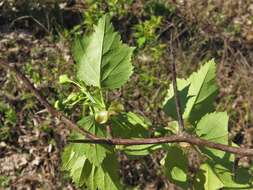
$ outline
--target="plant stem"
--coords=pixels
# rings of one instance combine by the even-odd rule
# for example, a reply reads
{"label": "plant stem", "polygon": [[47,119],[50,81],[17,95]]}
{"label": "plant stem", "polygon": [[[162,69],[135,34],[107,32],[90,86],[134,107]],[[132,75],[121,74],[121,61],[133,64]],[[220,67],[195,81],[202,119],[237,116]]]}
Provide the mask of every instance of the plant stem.
{"label": "plant stem", "polygon": [[175,60],[173,52],[172,36],[171,34],[170,47],[170,51],[171,63],[172,79],[174,95],[175,99],[176,108],[178,120],[179,130],[179,134],[182,134],[184,131],[184,123],[182,115],[181,105],[179,96],[178,91],[177,84],[177,80],[176,82],[177,76]]}
{"label": "plant stem", "polygon": [[207,140],[201,139],[195,136],[189,135],[169,135],[171,136],[155,138],[134,139],[125,139],[117,138],[109,139],[105,138],[89,139],[84,139],[70,140],[67,142],[78,143],[88,143],[97,144],[118,145],[129,145],[127,146],[134,145],[157,144],[175,143],[184,142],[188,143],[202,147],[207,147],[212,148],[226,152],[228,152],[244,156],[253,156],[253,149],[244,148],[240,147],[234,147],[222,144],[212,142]]}
{"label": "plant stem", "polygon": [[100,96],[101,102],[104,108],[106,108],[106,107],[103,95],[102,89],[99,89],[100,93]]}
{"label": "plant stem", "polygon": [[0,66],[2,66],[2,67],[10,70],[15,73],[15,74],[19,81],[21,81],[25,86],[28,89],[33,93],[37,99],[47,110],[51,115],[57,118],[66,124],[70,130],[74,130],[80,133],[85,134],[86,137],[92,139],[96,139],[97,137],[88,131],[82,128],[79,128],[78,125],[77,125],[69,119],[61,112],[55,109],[41,94],[34,86],[27,77],[22,74],[13,64],[8,64],[1,60],[0,61]]}

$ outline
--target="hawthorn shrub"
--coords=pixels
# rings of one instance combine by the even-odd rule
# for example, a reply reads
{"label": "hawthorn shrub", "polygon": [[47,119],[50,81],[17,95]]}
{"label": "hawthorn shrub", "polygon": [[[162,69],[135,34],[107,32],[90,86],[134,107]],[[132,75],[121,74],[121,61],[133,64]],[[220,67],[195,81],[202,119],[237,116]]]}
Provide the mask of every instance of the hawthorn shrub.
{"label": "hawthorn shrub", "polygon": [[[164,127],[162,131],[154,131],[151,135],[149,130],[152,125],[149,120],[133,112],[126,112],[123,105],[117,100],[109,101],[104,97],[107,92],[119,88],[127,82],[133,72],[131,59],[134,48],[122,43],[120,36],[113,28],[108,15],[104,15],[94,27],[94,32],[88,36],[77,36],[73,45],[72,52],[77,65],[77,78],[73,80],[66,75],[60,76],[60,84],[70,83],[77,86],[79,91],[71,93],[60,105],[72,108],[77,104],[82,105],[82,115],[77,123],[80,128],[95,136],[95,138],[87,140],[86,135],[73,131],[62,155],[62,168],[69,173],[74,183],[81,189],[99,189],[104,190],[123,189],[124,187],[119,177],[118,168],[117,152],[121,151],[127,155],[136,157],[148,155],[156,151],[163,149],[166,153],[160,164],[169,181],[185,189],[206,189],[210,190],[221,189],[252,189],[252,170],[239,165],[235,172],[234,167],[235,155],[228,151],[206,145],[191,143],[191,141],[179,139],[195,137],[206,142],[217,143],[224,145],[238,146],[229,141],[228,134],[228,122],[229,118],[226,112],[217,112],[213,104],[218,91],[215,80],[216,76],[216,63],[211,60],[202,65],[198,71],[193,73],[186,79],[177,78],[176,82],[184,126],[183,133],[179,132],[180,127],[177,121],[179,116],[177,112],[175,91],[171,83],[163,104],[165,113],[174,120]],[[188,156],[192,148],[197,152],[201,163],[193,175],[189,175]],[[179,140],[173,140],[153,143],[152,139],[163,139],[167,137],[174,137]]]}

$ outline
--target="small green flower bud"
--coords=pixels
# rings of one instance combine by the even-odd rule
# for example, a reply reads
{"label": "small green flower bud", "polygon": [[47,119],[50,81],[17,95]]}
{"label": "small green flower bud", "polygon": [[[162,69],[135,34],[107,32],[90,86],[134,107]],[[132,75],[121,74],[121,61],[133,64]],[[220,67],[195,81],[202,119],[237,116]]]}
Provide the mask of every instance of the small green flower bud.
{"label": "small green flower bud", "polygon": [[95,114],[95,119],[97,123],[102,124],[106,123],[107,122],[109,118],[109,114],[108,111],[104,110],[103,111],[99,111],[99,112]]}

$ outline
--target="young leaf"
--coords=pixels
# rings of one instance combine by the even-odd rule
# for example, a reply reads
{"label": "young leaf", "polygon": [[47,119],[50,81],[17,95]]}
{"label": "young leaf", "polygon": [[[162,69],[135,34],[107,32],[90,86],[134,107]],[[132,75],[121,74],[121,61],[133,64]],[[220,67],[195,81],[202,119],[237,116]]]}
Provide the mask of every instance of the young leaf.
{"label": "young leaf", "polygon": [[119,33],[115,32],[108,15],[105,15],[99,20],[98,25],[94,27],[94,32],[87,40],[83,40],[79,39],[75,44],[74,55],[76,60],[78,64],[78,72],[77,74],[79,79],[84,81],[88,85],[95,86],[101,88],[107,88],[112,89],[121,87],[129,78],[132,73],[133,67],[131,63],[131,58],[133,50],[134,49],[121,42]]}
{"label": "young leaf", "polygon": [[121,189],[121,187],[118,172],[118,164],[116,156],[112,154],[106,157],[101,166],[97,167],[89,163],[86,164],[85,169],[85,173],[83,177],[88,188],[92,190],[116,190]]}
{"label": "young leaf", "polygon": [[218,88],[215,82],[215,76],[216,68],[214,60],[210,60],[201,67],[198,71],[193,73],[188,79],[191,84],[189,90],[188,97],[190,98],[187,103],[185,111],[185,118],[189,118],[189,120],[193,123],[207,113],[213,111],[213,102],[215,97],[217,93]]}
{"label": "young leaf", "polygon": [[150,124],[141,116],[136,114],[132,112],[127,112],[129,113],[121,113],[112,117],[111,120],[112,128],[112,132],[115,136],[123,138],[130,138],[137,137],[135,138],[147,137],[148,135],[148,128]]}
{"label": "young leaf", "polygon": [[70,78],[69,80],[69,78],[65,73],[64,75],[60,75],[59,80],[60,85],[61,84],[70,83],[72,82]]}
{"label": "young leaf", "polygon": [[[117,156],[114,154],[109,154],[105,159],[101,167],[102,171],[100,171],[101,173],[97,179],[99,182],[98,188],[101,189],[115,190],[122,189],[120,184],[119,173],[118,175],[119,169],[119,165],[117,160]],[[100,180],[103,179],[105,180]]]}
{"label": "young leaf", "polygon": [[90,37],[88,36],[83,37],[79,35],[77,37],[76,35],[74,42],[72,46],[72,51],[71,51],[76,62],[79,63],[80,63],[81,60],[84,55],[85,51],[86,50],[88,45],[90,42]]}
{"label": "young leaf", "polygon": [[200,166],[200,171],[197,173],[196,178],[196,182],[194,184],[195,189],[202,189],[213,190],[217,190],[224,187],[224,184],[222,182],[213,170],[209,164],[205,163]]}
{"label": "young leaf", "polygon": [[[127,112],[129,113],[122,113],[115,115],[111,118],[112,132],[115,136],[123,138],[139,138],[148,137],[149,133],[148,129],[151,124],[150,123],[147,119],[137,114],[132,112]],[[123,151],[130,156],[142,156],[147,155],[158,149],[162,148],[162,146],[160,145],[137,145],[133,146],[123,146]]]}
{"label": "young leaf", "polygon": [[[197,175],[197,179],[195,182],[196,189],[202,189],[204,188],[200,188],[202,183],[202,187],[205,180],[208,184],[210,182],[214,185],[215,183],[210,181],[214,181],[217,177],[219,179],[219,183],[217,184],[216,182],[216,185],[221,185],[222,183],[223,189],[244,189],[246,190],[253,189],[253,181],[252,176],[249,171],[248,168],[244,168],[239,165],[234,174],[233,170],[235,156],[229,153],[225,153],[222,157],[218,157],[214,154],[208,154],[209,158],[206,162],[202,164],[201,169],[198,173]],[[209,171],[212,175],[207,175]],[[205,165],[204,169],[203,165]]]}
{"label": "young leaf", "polygon": [[112,154],[107,155],[103,162],[98,166],[93,165],[85,156],[84,148],[85,150],[84,144],[72,144],[65,147],[62,157],[62,169],[70,172],[70,176],[71,176],[74,183],[82,189],[86,189],[85,185],[92,190],[114,190],[121,189],[120,182],[119,184],[118,165],[116,155]]}
{"label": "young leaf", "polygon": [[249,171],[248,168],[244,168],[239,165],[235,173],[231,172],[233,171],[234,154],[226,153],[223,158],[220,158],[213,156],[212,159],[206,162],[210,167],[215,174],[220,180],[222,183],[224,187],[223,189],[249,189],[253,189],[253,181],[252,176]]}
{"label": "young leaf", "polygon": [[[228,161],[227,162],[220,164],[212,163],[210,167],[211,167],[222,182],[223,183],[225,188],[223,189],[233,189],[237,188],[251,190],[253,189],[253,183],[252,185],[253,180],[251,175],[250,175],[248,170],[245,168],[239,168],[234,175],[232,172],[233,163]],[[236,177],[234,176],[235,174],[236,176]]]}
{"label": "young leaf", "polygon": [[95,117],[92,115],[88,116],[86,116],[81,118],[77,123],[79,126],[87,130],[93,129],[92,128],[94,124],[95,126]]}
{"label": "young leaf", "polygon": [[[196,134],[201,138],[214,142],[228,145],[228,116],[226,112],[215,112],[213,113],[207,114],[203,117],[201,119],[197,124],[196,129]],[[207,154],[211,154],[210,153],[214,154],[214,155],[222,158],[224,156],[224,152],[217,150],[207,148],[203,148],[205,149],[201,149]]]}
{"label": "young leaf", "polygon": [[83,169],[83,167],[85,163],[87,160],[83,151],[82,151],[84,147],[83,148],[83,144],[72,144],[67,146],[66,146],[62,155],[62,169],[65,171],[69,171],[71,177],[74,183],[80,186],[84,185],[84,183],[82,179],[83,172],[85,172]]}
{"label": "young leaf", "polygon": [[[173,119],[177,120],[177,116],[176,109],[175,101],[174,92],[172,84],[170,84],[170,87],[168,91],[167,90],[167,95],[163,104],[164,106],[163,108],[165,112],[169,117],[170,115]],[[181,109],[184,114],[185,107],[186,109],[186,104],[189,98],[190,98],[188,95],[189,87],[190,83],[187,80],[183,79],[177,79],[177,82],[179,97],[181,105]]]}
{"label": "young leaf", "polygon": [[[215,63],[213,59],[205,64],[200,68],[198,72],[194,72],[187,80],[183,79],[177,79],[177,83],[178,87],[179,97],[183,114],[183,118],[187,119],[194,124],[198,120],[204,115],[209,112],[213,111],[213,102],[215,97],[217,93],[217,87],[215,81]],[[164,109],[165,113],[175,119],[177,119],[176,108],[175,104],[174,93],[172,84],[171,84],[164,102]]]}
{"label": "young leaf", "polygon": [[[106,152],[107,154],[110,150],[110,149],[103,145],[95,144],[84,144],[83,147],[83,151],[88,160],[93,164],[97,166],[99,166],[102,162],[106,156]],[[102,130],[102,126],[99,125],[95,123],[95,120],[93,115],[82,118],[77,124],[83,127],[92,133],[100,137],[104,137],[106,136],[104,131]],[[79,136],[75,136],[74,139],[80,139],[85,138],[81,135],[77,135]]]}
{"label": "young leaf", "polygon": [[168,176],[169,180],[177,185],[182,186],[180,187],[186,188],[189,186],[187,178],[187,175],[188,161],[182,150],[179,147],[175,146],[171,146],[167,148],[167,154],[165,160],[164,167],[166,176]]}

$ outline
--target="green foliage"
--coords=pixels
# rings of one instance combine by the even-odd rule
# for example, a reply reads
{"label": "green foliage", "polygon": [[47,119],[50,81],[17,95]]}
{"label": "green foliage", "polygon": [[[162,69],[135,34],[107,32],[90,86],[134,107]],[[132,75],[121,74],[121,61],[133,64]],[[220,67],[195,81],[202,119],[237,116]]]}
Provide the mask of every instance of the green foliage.
{"label": "green foliage", "polygon": [[164,164],[163,164],[165,171],[166,176],[168,176],[169,180],[174,183],[178,185],[184,187],[182,188],[187,188],[189,185],[189,181],[187,178],[187,171],[188,161],[186,156],[183,151],[183,150],[176,146],[172,146],[167,149],[167,154],[165,158]]}
{"label": "green foliage", "polygon": [[[210,60],[205,65],[200,68],[198,72],[194,72],[187,80],[182,79],[178,79],[178,88],[180,92],[179,94],[181,102],[181,106],[183,111],[183,117],[188,120],[193,124],[203,116],[208,113],[214,110],[213,104],[215,96],[217,93],[217,86],[215,82],[215,65],[214,60]],[[170,116],[176,119],[174,98],[174,94],[173,89],[171,84],[167,96],[164,103],[164,111]]]}
{"label": "green foliage", "polygon": [[[110,22],[108,15],[104,15],[95,27],[93,34],[87,37],[77,37],[73,46],[73,55],[77,64],[77,80],[71,80],[66,75],[60,76],[60,83],[64,84],[68,83],[73,84],[79,88],[78,92],[71,93],[62,103],[73,106],[79,103],[83,104],[83,108],[78,125],[99,137],[108,138],[112,135],[119,138],[144,138],[152,136],[170,135],[178,132],[177,118],[175,106],[174,93],[171,84],[169,88],[164,103],[164,112],[173,119],[169,127],[166,127],[151,134],[149,130],[152,125],[149,120],[135,113],[124,111],[124,106],[118,101],[108,102],[104,98],[104,94],[109,90],[121,87],[129,78],[132,73],[131,57],[133,48],[129,47],[121,42],[119,34],[115,32]],[[166,151],[165,157],[162,161],[162,167],[164,172],[170,181],[184,188],[199,189],[220,189],[241,188],[252,189],[252,177],[249,171],[239,165],[237,177],[232,172],[234,157],[230,154],[220,151],[203,147],[198,148],[193,145],[174,144],[156,145],[112,146],[97,144],[89,144],[75,143],[75,140],[85,139],[83,135],[76,133],[72,133],[71,137],[72,143],[66,146],[62,158],[63,170],[68,171],[72,179],[81,189],[102,190],[123,189],[118,173],[117,151],[122,151],[130,157],[145,156],[150,154],[155,151],[162,149]],[[228,133],[228,117],[226,112],[215,112],[213,104],[218,89],[215,80],[216,65],[213,59],[204,64],[198,71],[193,73],[188,79],[177,79],[179,93],[179,97],[181,101],[184,119],[187,126],[187,131],[203,139],[210,141],[227,145],[229,144]],[[200,161],[200,166],[194,176],[190,175],[188,164],[188,154],[192,148],[199,153]],[[109,127],[112,134],[108,133]]]}
{"label": "green foliage", "polygon": [[5,188],[7,188],[9,186],[10,182],[10,178],[8,176],[0,175],[0,187]]}
{"label": "green foliage", "polygon": [[168,17],[175,13],[176,9],[175,4],[170,2],[166,0],[147,0],[144,7],[145,11],[147,15],[165,16],[167,16]]}
{"label": "green foliage", "polygon": [[6,103],[2,102],[0,102],[0,113],[4,119],[4,123],[2,125],[1,123],[1,119],[0,122],[0,127],[1,125],[6,126],[11,125],[15,125],[17,121],[17,116],[15,110],[14,111],[13,107]]}
{"label": "green foliage", "polygon": [[0,102],[0,141],[4,141],[10,139],[11,135],[11,131],[10,127],[15,126],[17,122],[17,117],[16,112],[13,108],[13,107],[6,103],[2,102]]}
{"label": "green foliage", "polygon": [[124,138],[136,137],[147,137],[148,135],[148,133],[149,123],[146,122],[144,118],[132,112],[125,113],[123,112],[111,118],[111,123],[113,127],[112,130],[113,130],[113,134],[116,136]]}
{"label": "green foliage", "polygon": [[200,169],[197,174],[196,177],[195,185],[196,189],[203,186],[207,189],[208,186],[211,189],[216,189],[220,188],[227,189],[253,189],[252,182],[252,176],[247,168],[243,168],[240,165],[235,174],[231,172],[233,167],[234,162],[233,164],[234,157],[230,154],[225,154],[225,155],[222,159],[218,158],[215,158],[212,160],[207,161],[200,166]]}
{"label": "green foliage", "polygon": [[90,189],[120,189],[119,178],[117,173],[118,169],[118,165],[116,157],[112,154],[108,154],[106,158],[97,166],[91,163],[86,156],[95,151],[92,151],[88,153],[85,151],[87,147],[83,144],[72,144],[65,147],[62,157],[63,166],[62,167],[63,170],[69,171],[73,181],[76,185],[82,189],[85,189],[86,185]]}
{"label": "green foliage", "polygon": [[[201,118],[202,119],[198,122],[195,131],[196,129],[196,134],[200,137],[206,140],[212,141],[214,142],[228,145],[228,117],[226,112],[215,112],[213,113],[207,114]],[[217,156],[221,158],[224,156],[224,152],[218,150],[208,149],[210,151]],[[202,151],[205,152],[205,150]]]}
{"label": "green foliage", "polygon": [[109,16],[105,15],[99,21],[98,25],[94,29],[94,33],[88,38],[87,42],[82,41],[78,39],[79,46],[75,46],[75,52],[83,52],[82,56],[78,53],[74,54],[76,60],[78,64],[78,78],[84,81],[88,85],[95,86],[101,88],[107,88],[112,89],[121,87],[129,78],[132,73],[131,57],[133,49],[124,44],[120,41],[120,37],[118,33],[114,32],[113,26],[110,23]]}
{"label": "green foliage", "polygon": [[189,95],[187,96],[191,97],[189,100],[185,111],[186,117],[189,116],[190,121],[193,122],[199,119],[205,114],[213,110],[213,106],[214,98],[217,93],[218,88],[215,82],[215,76],[216,68],[214,60],[210,60],[212,61],[208,61],[203,67],[202,66],[198,72],[192,74],[189,78],[191,85],[189,89]]}
{"label": "green foliage", "polygon": [[111,16],[115,16],[120,18],[128,14],[128,9],[130,6],[134,1],[132,0],[106,0],[108,1],[100,0],[90,0],[86,2],[88,3],[89,9],[85,10],[83,14],[84,14],[84,26],[85,24],[86,28],[91,29],[96,22],[106,13],[110,15]]}
{"label": "green foliage", "polygon": [[161,25],[162,17],[158,16],[151,16],[151,18],[142,23],[138,24],[134,26],[134,37],[135,37],[137,41],[138,47],[142,47],[146,44],[144,43],[150,43],[156,41],[158,37],[158,34],[156,33],[160,26]]}
{"label": "green foliage", "polygon": [[[71,81],[65,73],[63,76],[62,74],[59,78],[59,83],[62,84],[71,82]],[[75,56],[78,57],[78,55]],[[77,52],[76,50],[75,52]]]}
{"label": "green foliage", "polygon": [[196,188],[200,188],[200,189],[204,187],[205,189],[212,190],[216,190],[221,188],[224,187],[221,181],[218,177],[214,172],[210,166],[211,165],[206,164],[202,164],[200,167],[200,171],[197,175],[197,179],[199,179],[199,181],[195,183]]}
{"label": "green foliage", "polygon": [[[217,86],[215,82],[215,64],[213,59],[202,66],[199,71],[192,74],[187,80],[183,79],[177,79],[177,82],[179,94],[179,98],[181,101],[181,107],[183,111],[183,114],[188,131],[198,136],[203,139],[217,143],[229,145],[228,132],[228,117],[226,112],[210,112],[214,110],[213,104],[215,96],[217,93]],[[245,168],[238,168],[238,177],[243,175],[244,181],[233,177],[234,175],[232,171],[234,159],[231,154],[225,153],[221,151],[203,147],[199,149],[201,155],[205,157],[204,158],[197,174],[193,180],[193,189],[203,189],[236,188],[252,188],[252,178]],[[171,148],[173,152],[169,149],[165,158],[165,171],[170,180],[182,187],[185,188],[189,186],[187,178],[188,169],[187,156],[178,148]],[[173,89],[171,84],[164,102],[164,110],[168,115],[174,119],[177,119]],[[173,127],[170,131],[178,132]],[[176,159],[182,159],[178,162],[174,163]]]}
{"label": "green foliage", "polygon": [[[170,84],[170,87],[168,91],[167,90],[167,95],[164,102],[164,112],[169,116],[176,120],[177,120],[177,116],[176,109],[174,93],[172,84]],[[189,81],[188,81],[184,79],[177,79],[177,84],[179,93],[179,97],[181,105],[181,109],[184,114],[185,111],[187,102],[190,97],[188,95],[189,88],[190,84]]]}
{"label": "green foliage", "polygon": [[[102,162],[106,156],[106,152],[107,152],[106,148],[101,145],[95,144],[96,145],[91,144],[88,144],[84,145],[84,150],[86,154],[85,154],[88,160],[93,164],[97,166],[99,166]],[[101,126],[95,122],[95,120],[94,116],[90,115],[92,116],[88,116],[81,119],[78,123],[81,127],[83,127],[94,134],[100,137],[105,137],[105,133],[102,127],[103,126]],[[81,139],[83,137],[78,135],[77,137],[73,137],[73,139],[77,139],[79,138]]]}

